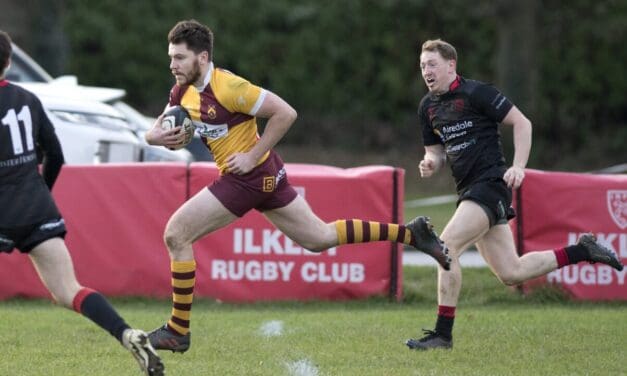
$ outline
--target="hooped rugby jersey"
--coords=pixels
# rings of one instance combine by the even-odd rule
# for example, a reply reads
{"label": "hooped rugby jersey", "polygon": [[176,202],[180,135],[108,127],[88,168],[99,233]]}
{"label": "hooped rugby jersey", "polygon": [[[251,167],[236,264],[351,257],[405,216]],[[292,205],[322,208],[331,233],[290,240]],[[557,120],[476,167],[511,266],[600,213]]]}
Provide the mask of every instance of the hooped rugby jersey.
{"label": "hooped rugby jersey", "polygon": [[[180,86],[175,84],[170,93],[169,106],[181,105],[188,111],[201,138],[212,154],[221,174],[227,173],[226,158],[236,152],[247,152],[256,144],[259,138],[257,122],[255,116],[265,98],[267,92],[263,89],[236,75],[226,70],[218,68],[211,63],[205,82],[204,88],[200,90],[192,85]],[[262,164],[270,155],[267,151],[257,163]]]}
{"label": "hooped rugby jersey", "polygon": [[458,194],[476,181],[494,178],[502,178],[506,168],[498,126],[514,105],[492,85],[458,76],[446,93],[439,95],[427,93],[420,103],[418,114],[425,146],[440,144],[444,146],[456,183]]}

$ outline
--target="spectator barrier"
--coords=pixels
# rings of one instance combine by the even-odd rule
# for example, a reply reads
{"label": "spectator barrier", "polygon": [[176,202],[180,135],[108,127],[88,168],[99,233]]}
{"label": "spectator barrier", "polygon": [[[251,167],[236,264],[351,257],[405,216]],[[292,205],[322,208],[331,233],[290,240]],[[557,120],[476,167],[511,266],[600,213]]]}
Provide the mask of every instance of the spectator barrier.
{"label": "spectator barrier", "polygon": [[[514,200],[518,216],[511,224],[516,236],[518,249],[520,254],[538,250],[554,249],[569,244],[575,244],[582,233],[591,232],[595,234],[600,242],[616,253],[624,264],[627,260],[627,175],[600,175],[526,170],[526,177]],[[524,284],[523,288],[527,291],[539,285],[548,283],[558,285],[574,298],[581,300],[627,300],[626,269],[618,271],[606,265],[600,264],[579,263],[562,268]]]}
{"label": "spectator barrier", "polygon": [[[163,230],[170,215],[189,197],[202,189],[219,175],[214,163],[172,164],[145,164],[73,166],[64,167],[53,192],[66,221],[68,232],[66,240],[74,261],[79,282],[111,296],[144,296],[165,298],[171,295],[169,260],[162,238]],[[304,250],[273,227],[260,213],[253,211],[230,225],[211,234],[196,243],[197,279],[195,295],[230,301],[333,299],[361,298],[376,295],[389,295],[399,299],[401,292],[402,248],[395,243],[381,242],[340,246],[318,255]],[[330,221],[340,218],[357,218],[388,222],[402,222],[403,185],[404,170],[384,166],[371,166],[346,169],[315,165],[286,164],[289,180],[323,220]],[[15,253],[0,255],[0,299],[16,296],[35,297],[48,296],[28,258]]]}

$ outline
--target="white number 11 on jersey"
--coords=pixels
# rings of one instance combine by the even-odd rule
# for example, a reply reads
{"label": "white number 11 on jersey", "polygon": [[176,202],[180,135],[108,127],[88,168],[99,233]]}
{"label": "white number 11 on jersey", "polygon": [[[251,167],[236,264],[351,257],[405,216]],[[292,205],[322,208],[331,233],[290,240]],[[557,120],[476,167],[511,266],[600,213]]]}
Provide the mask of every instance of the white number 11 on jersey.
{"label": "white number 11 on jersey", "polygon": [[29,107],[23,106],[18,115],[12,107],[2,119],[2,124],[3,124],[9,127],[14,154],[17,155],[24,153],[24,146],[21,139],[21,135],[18,120],[22,122],[26,133],[25,138],[27,151],[32,151],[34,148],[34,144],[32,132],[32,122]]}

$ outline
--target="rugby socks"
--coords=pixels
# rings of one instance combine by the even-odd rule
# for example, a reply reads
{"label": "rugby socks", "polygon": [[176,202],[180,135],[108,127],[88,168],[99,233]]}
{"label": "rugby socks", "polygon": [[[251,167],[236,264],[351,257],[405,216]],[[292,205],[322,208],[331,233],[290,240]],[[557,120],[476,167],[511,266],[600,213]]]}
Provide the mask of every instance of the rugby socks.
{"label": "rugby socks", "polygon": [[439,305],[438,308],[438,313],[435,331],[437,333],[441,336],[448,340],[452,340],[452,330],[454,322],[455,317],[455,313],[456,307]]}
{"label": "rugby socks", "polygon": [[173,297],[173,305],[171,317],[167,323],[168,329],[175,334],[183,336],[189,333],[191,309],[193,297],[193,293],[195,284],[195,276],[196,264],[194,260],[191,261],[171,261]]}
{"label": "rugby socks", "polygon": [[103,295],[96,291],[89,288],[83,287],[76,295],[73,300],[72,306],[75,311],[83,315],[105,330],[106,330],[119,341],[122,342],[122,334],[125,330],[130,328],[122,318],[106,299]]}
{"label": "rugby socks", "polygon": [[351,220],[336,220],[335,224],[338,236],[338,245],[355,243],[359,243],[377,241],[389,241],[398,242],[410,245],[413,243],[411,232],[403,225],[388,223],[382,223],[371,221],[363,221],[356,218]]}
{"label": "rugby socks", "polygon": [[582,261],[587,261],[588,253],[584,246],[577,244],[553,250],[559,268],[572,264],[576,264]]}

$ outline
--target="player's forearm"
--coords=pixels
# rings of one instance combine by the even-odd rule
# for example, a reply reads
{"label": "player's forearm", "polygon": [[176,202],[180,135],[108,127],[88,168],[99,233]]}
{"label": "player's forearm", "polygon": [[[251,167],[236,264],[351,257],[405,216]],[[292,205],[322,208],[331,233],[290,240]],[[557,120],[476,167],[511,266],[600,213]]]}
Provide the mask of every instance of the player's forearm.
{"label": "player's forearm", "polygon": [[295,120],[297,115],[295,111],[287,111],[285,112],[276,114],[269,118],[266,125],[262,136],[253,148],[248,152],[258,161],[262,156],[279,142],[287,132]]}
{"label": "player's forearm", "polygon": [[42,165],[42,175],[47,186],[49,190],[52,190],[64,162],[63,153],[50,153],[45,155]]}
{"label": "player's forearm", "polygon": [[513,126],[513,140],[515,149],[513,162],[512,165],[521,168],[525,168],[527,164],[530,153],[532,141],[532,123],[526,118]]}

